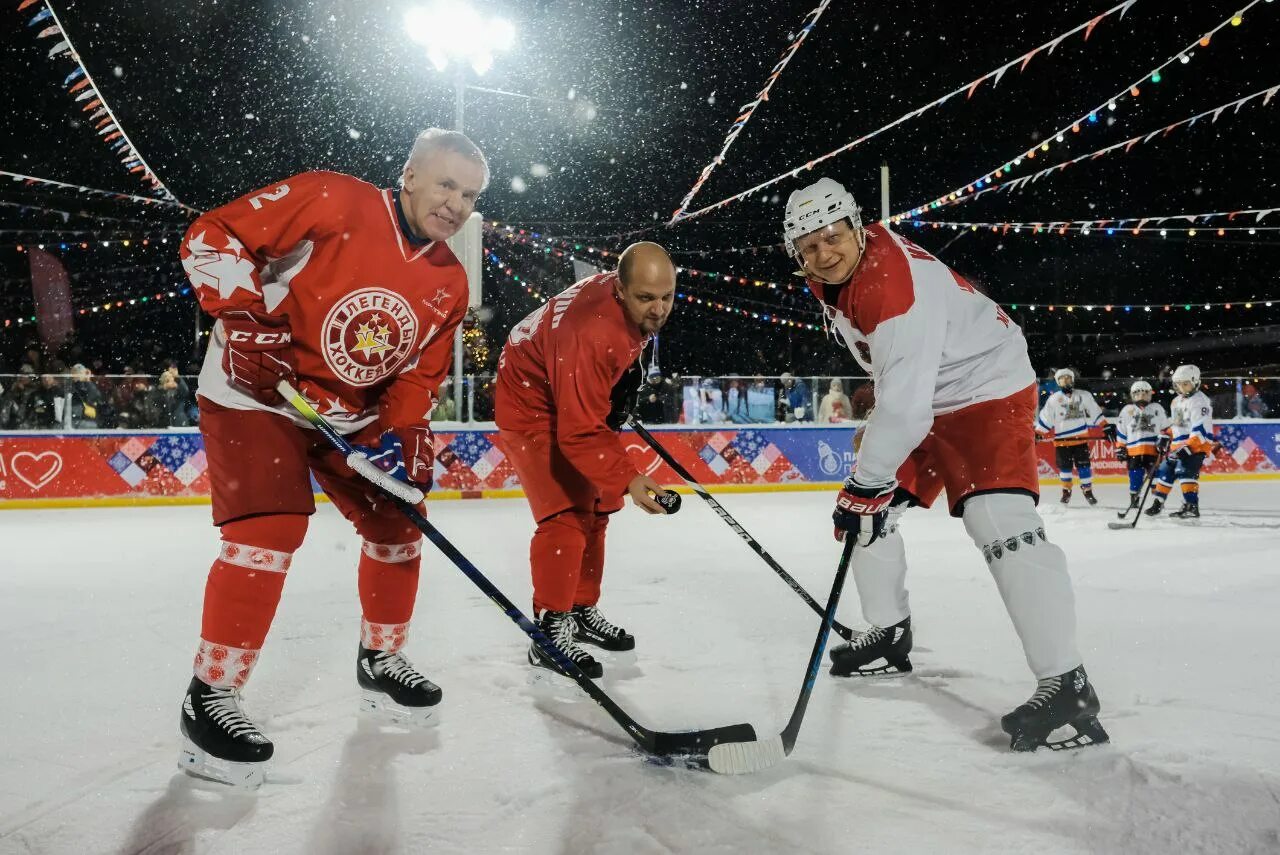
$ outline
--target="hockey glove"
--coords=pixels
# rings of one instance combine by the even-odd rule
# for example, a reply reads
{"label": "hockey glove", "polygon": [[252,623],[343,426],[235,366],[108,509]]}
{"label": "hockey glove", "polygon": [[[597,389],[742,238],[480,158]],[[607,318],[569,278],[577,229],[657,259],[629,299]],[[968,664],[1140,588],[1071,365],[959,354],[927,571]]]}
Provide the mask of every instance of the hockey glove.
{"label": "hockey glove", "polygon": [[1114,445],[1117,439],[1117,429],[1115,425],[1109,423],[1102,426],[1101,431],[1103,436],[1106,441]]}
{"label": "hockey glove", "polygon": [[1116,449],[1115,454],[1116,459],[1121,462],[1127,462],[1130,456],[1126,448],[1122,446]]}
{"label": "hockey glove", "polygon": [[1162,456],[1167,455],[1169,449],[1171,444],[1171,440],[1169,436],[1163,435],[1157,438],[1156,445],[1157,453]]}
{"label": "hockey glove", "polygon": [[836,541],[843,541],[848,534],[856,537],[860,546],[867,547],[883,535],[889,507],[896,489],[896,482],[877,486],[868,486],[857,483],[856,474],[847,478],[837,498],[833,519]]}
{"label": "hockey glove", "polygon": [[228,310],[219,315],[225,337],[222,366],[231,384],[263,404],[271,405],[280,401],[275,386],[282,379],[293,379],[294,367],[291,349],[291,330],[286,318],[276,318],[246,310]]}
{"label": "hockey glove", "polygon": [[426,493],[433,487],[435,455],[433,432],[429,422],[420,422],[408,426],[393,428],[391,432],[401,445],[406,480]]}

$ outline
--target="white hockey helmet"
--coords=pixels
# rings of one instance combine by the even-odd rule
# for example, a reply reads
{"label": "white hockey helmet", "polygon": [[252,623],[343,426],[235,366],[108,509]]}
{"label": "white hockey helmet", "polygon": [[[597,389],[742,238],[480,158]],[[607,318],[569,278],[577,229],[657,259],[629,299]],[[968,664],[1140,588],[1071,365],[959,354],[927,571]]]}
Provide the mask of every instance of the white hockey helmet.
{"label": "white hockey helmet", "polygon": [[798,238],[844,219],[849,219],[854,229],[862,229],[861,210],[844,186],[832,179],[824,177],[813,183],[790,194],[786,203],[784,219],[784,241],[789,255],[793,258],[799,258],[794,242]]}
{"label": "white hockey helmet", "polygon": [[1075,376],[1074,371],[1068,368],[1061,368],[1056,371],[1053,379],[1061,385],[1061,378],[1066,377],[1069,382],[1067,385],[1074,385]]}
{"label": "white hockey helmet", "polygon": [[1137,380],[1131,385],[1130,390],[1131,399],[1136,399],[1140,395],[1146,395],[1148,400],[1153,394],[1153,388],[1146,380]]}
{"label": "white hockey helmet", "polygon": [[1189,364],[1178,366],[1173,373],[1172,377],[1172,381],[1176,390],[1178,384],[1184,382],[1190,382],[1196,390],[1198,389],[1201,381],[1200,372],[1197,366]]}

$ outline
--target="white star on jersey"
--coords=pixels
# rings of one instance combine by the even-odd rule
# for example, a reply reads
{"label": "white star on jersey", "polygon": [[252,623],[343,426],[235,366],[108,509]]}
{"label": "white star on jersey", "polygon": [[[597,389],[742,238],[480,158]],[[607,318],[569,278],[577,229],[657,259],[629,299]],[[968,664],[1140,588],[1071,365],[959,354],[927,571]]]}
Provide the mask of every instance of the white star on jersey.
{"label": "white star on jersey", "polygon": [[218,250],[205,242],[206,232],[202,231],[188,240],[187,247],[190,255],[182,260],[184,269],[192,283],[198,287],[206,287],[216,290],[220,298],[227,299],[238,289],[243,289],[257,295],[262,295],[254,280],[256,268],[252,260],[242,253],[244,246],[233,237],[228,237],[226,249]]}

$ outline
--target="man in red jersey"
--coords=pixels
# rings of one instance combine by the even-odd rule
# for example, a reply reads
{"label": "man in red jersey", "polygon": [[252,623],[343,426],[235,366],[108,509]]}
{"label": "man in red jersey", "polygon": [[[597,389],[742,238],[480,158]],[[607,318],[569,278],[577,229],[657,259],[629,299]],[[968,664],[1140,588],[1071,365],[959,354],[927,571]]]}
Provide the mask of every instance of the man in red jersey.
{"label": "man in red jersey", "polygon": [[[512,330],[499,363],[495,405],[500,445],[515,468],[537,524],[530,548],[535,618],[546,635],[590,677],[602,677],[602,665],[577,643],[588,642],[609,650],[631,650],[635,638],[605,619],[598,609],[608,515],[620,509],[626,494],[649,514],[666,512],[654,497],[667,493],[654,479],[638,472],[609,422],[612,390],[639,356],[646,342],[666,323],[674,301],[675,269],[663,247],[645,241],[629,246],[619,257],[618,271],[598,274],[579,281],[533,312]],[[527,655],[531,664],[557,671],[556,665],[534,644]]]}
{"label": "man in red jersey", "polygon": [[221,528],[222,545],[207,579],[199,647],[181,715],[183,769],[229,783],[258,784],[274,747],[240,709],[238,693],[255,665],[278,604],[287,571],[314,509],[311,475],[363,538],[357,576],[362,619],[356,671],[364,709],[379,709],[398,719],[425,722],[442,693],[400,654],[416,598],[421,534],[387,502],[374,504],[369,487],[274,390],[280,378],[290,379],[321,414],[392,473],[427,492],[432,484],[435,447],[429,417],[450,360],[454,332],[468,308],[468,283],[462,266],[444,242],[464,225],[489,177],[482,152],[462,133],[432,128],[418,135],[403,170],[399,189],[380,189],[350,176],[329,172],[303,172],[199,216],[182,241],[180,257],[202,307],[217,319],[200,377],[199,405],[211,486],[214,523]]}

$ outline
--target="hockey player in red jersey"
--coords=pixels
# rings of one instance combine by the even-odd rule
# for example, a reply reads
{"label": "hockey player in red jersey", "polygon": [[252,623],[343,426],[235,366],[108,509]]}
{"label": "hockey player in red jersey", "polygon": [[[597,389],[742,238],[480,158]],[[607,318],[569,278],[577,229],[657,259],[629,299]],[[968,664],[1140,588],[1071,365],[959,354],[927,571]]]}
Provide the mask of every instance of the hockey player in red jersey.
{"label": "hockey player in red jersey", "polygon": [[[544,633],[590,677],[601,677],[604,668],[578,641],[616,651],[634,649],[634,637],[604,618],[598,607],[604,559],[605,535],[609,514],[621,509],[625,495],[651,515],[667,512],[655,497],[667,499],[668,492],[632,464],[610,421],[611,392],[638,357],[647,341],[665,324],[674,302],[675,269],[664,249],[656,244],[644,242],[630,245],[620,256],[617,270],[582,279],[528,316],[511,331],[499,362],[494,406],[500,444],[516,471],[537,525],[530,547],[534,615]],[[555,664],[534,644],[528,652],[529,664],[556,670]]]}
{"label": "hockey player in red jersey", "polygon": [[[864,228],[854,198],[838,182],[825,178],[789,196],[783,234],[828,322],[874,381],[876,401],[853,470],[838,496],[833,516],[837,538],[858,537],[852,569],[869,632],[832,650],[832,673],[841,676],[911,670],[912,625],[905,582],[906,558],[898,518],[909,505],[930,506],[945,488],[952,515],[959,517],[988,564],[1038,683],[1034,696],[1001,719],[1014,750],[1032,750],[1044,743],[1066,748],[1108,739],[1096,718],[1100,705],[1077,652],[1073,593],[1064,552],[1048,540],[1036,507],[1039,489],[1034,437],[1028,427],[1036,416],[1036,380],[1021,331],[1001,308],[923,249],[878,224]],[[1049,744],[1049,733],[1066,724],[1077,732],[1073,738]]]}
{"label": "hockey player in red jersey", "polygon": [[189,228],[179,251],[202,308],[217,319],[200,377],[199,403],[216,525],[223,541],[208,576],[194,675],[180,712],[184,745],[179,764],[192,773],[239,784],[258,784],[274,746],[244,714],[238,696],[256,663],[278,604],[287,572],[314,510],[311,475],[363,538],[357,573],[362,617],[356,668],[362,708],[382,710],[396,719],[426,722],[442,693],[402,655],[418,584],[420,533],[386,502],[374,503],[370,488],[274,390],[280,378],[289,378],[316,409],[392,474],[427,491],[432,484],[435,453],[430,414],[450,360],[454,332],[468,308],[468,285],[464,269],[444,242],[464,225],[489,177],[480,149],[460,133],[430,128],[415,140],[397,189],[380,189],[348,175],[328,172],[301,173],[203,214]]}

